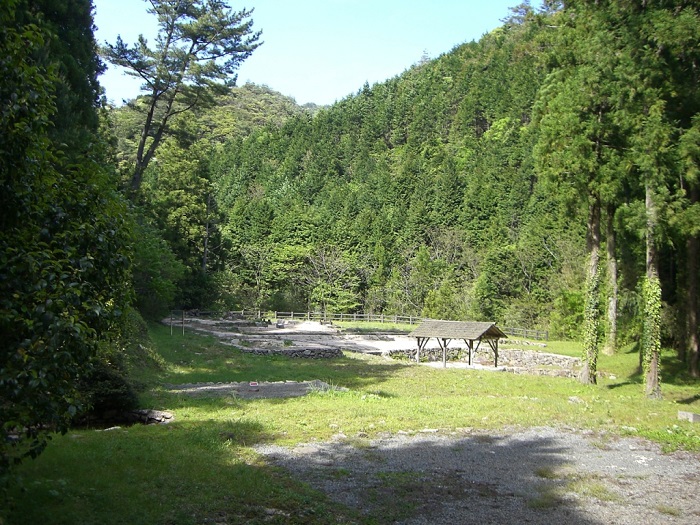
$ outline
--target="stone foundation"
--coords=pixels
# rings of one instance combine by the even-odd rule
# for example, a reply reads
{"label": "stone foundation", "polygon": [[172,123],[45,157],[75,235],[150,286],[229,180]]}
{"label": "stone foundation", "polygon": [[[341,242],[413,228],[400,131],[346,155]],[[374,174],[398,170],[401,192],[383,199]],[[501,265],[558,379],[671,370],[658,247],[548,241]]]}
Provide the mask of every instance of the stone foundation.
{"label": "stone foundation", "polygon": [[[513,373],[525,373],[533,375],[540,375],[575,378],[582,361],[578,358],[528,350],[510,349],[499,348],[498,368]],[[490,348],[485,349],[481,347],[478,351],[472,352],[472,363],[484,366],[494,366],[494,354]],[[426,348],[420,352],[421,361],[428,362],[440,362],[443,358],[442,348]],[[458,361],[464,363],[468,358],[468,352],[466,348],[447,348],[447,362],[453,362]],[[390,350],[384,355],[396,359],[407,359],[415,361],[417,349]]]}
{"label": "stone foundation", "polygon": [[242,352],[261,356],[282,355],[292,358],[319,359],[337,358],[343,356],[342,351],[338,348],[310,348],[306,347],[272,348],[260,348],[239,346],[238,349]]}

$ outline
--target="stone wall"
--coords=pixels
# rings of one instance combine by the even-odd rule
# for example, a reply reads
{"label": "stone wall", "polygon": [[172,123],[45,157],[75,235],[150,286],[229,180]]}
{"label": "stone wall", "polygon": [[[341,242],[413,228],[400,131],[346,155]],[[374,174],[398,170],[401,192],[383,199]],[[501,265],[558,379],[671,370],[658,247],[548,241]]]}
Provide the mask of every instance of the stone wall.
{"label": "stone wall", "polygon": [[293,358],[319,359],[336,358],[344,356],[342,352],[339,348],[311,348],[305,347],[273,348],[260,348],[239,346],[239,351],[246,353],[263,356],[276,355],[282,355]]}
{"label": "stone wall", "polygon": [[[530,350],[499,348],[499,368],[507,372],[573,378],[577,376],[577,371],[582,361],[578,358]],[[478,351],[472,352],[472,363],[484,366],[494,366],[494,354],[490,348],[481,347]],[[429,348],[421,351],[421,361],[436,362],[442,361],[443,355],[441,348]],[[466,362],[468,354],[466,348],[447,348],[447,360],[453,362],[457,361]],[[393,359],[409,359],[415,361],[416,349],[391,350],[385,354]]]}

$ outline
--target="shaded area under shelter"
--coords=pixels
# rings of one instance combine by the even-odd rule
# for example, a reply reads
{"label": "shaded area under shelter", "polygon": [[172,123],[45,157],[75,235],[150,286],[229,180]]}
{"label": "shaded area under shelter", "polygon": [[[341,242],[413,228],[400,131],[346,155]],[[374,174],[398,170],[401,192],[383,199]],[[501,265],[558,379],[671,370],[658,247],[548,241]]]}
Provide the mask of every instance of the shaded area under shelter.
{"label": "shaded area under shelter", "polygon": [[486,341],[494,353],[494,366],[498,367],[498,345],[499,339],[508,337],[492,322],[470,322],[456,321],[426,320],[408,335],[416,338],[418,349],[416,355],[416,362],[420,362],[420,353],[426,346],[430,338],[436,338],[443,353],[443,366],[446,367],[447,353],[447,348],[451,340],[460,339],[466,343],[468,352],[468,364],[472,365],[472,355],[480,346],[482,341]]}

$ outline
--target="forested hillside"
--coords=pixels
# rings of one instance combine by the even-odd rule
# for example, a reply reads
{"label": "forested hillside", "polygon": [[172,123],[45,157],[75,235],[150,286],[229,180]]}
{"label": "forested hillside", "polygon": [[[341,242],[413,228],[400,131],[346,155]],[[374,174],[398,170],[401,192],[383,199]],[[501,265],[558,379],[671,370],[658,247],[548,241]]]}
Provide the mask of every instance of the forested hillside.
{"label": "forested hillside", "polygon": [[[603,5],[580,1],[564,7],[555,2],[536,14],[526,3],[514,9],[502,27],[433,60],[419,62],[397,78],[359,89],[355,95],[312,113],[249,85],[213,106],[174,121],[171,135],[146,173],[140,199],[144,211],[183,267],[173,274],[173,305],[185,308],[242,308],[410,314],[436,318],[493,320],[507,325],[550,329],[555,336],[581,338],[587,325],[593,348],[606,336],[608,348],[643,338],[645,317],[656,316],[656,334],[683,353],[694,330],[697,305],[697,187],[697,57],[697,8],[682,1],[650,8],[630,2]],[[128,160],[138,128],[129,125],[130,108],[114,111],[121,157]],[[652,274],[659,276],[660,307],[647,316],[643,289]]]}
{"label": "forested hillside", "polygon": [[[147,333],[140,315],[156,320],[173,308],[287,310],[405,314],[435,318],[495,321],[503,325],[548,329],[554,337],[582,339],[585,350],[582,382],[595,384],[598,349],[614,353],[624,344],[636,343],[648,397],[660,396],[661,345],[675,350],[673,366],[682,364],[699,377],[698,291],[700,236],[700,7],[692,0],[545,1],[536,13],[526,1],[496,30],[432,60],[424,60],[386,82],[358,87],[357,93],[329,107],[300,106],[286,96],[262,86],[230,87],[237,68],[261,44],[248,10],[236,12],[219,0],[151,0],[149,13],[158,19],[159,36],[152,47],[145,41],[96,45],[90,0],[10,0],[0,4],[0,331],[4,343],[0,356],[0,491],[8,467],[42,451],[51,432],[64,431],[89,407],[128,409],[137,399],[127,378],[132,354],[149,359],[137,336]],[[144,82],[143,95],[119,108],[108,107],[100,95],[101,58],[122,67]]]}
{"label": "forested hillside", "polygon": [[[563,220],[557,195],[538,186],[531,157],[535,136],[529,124],[538,87],[547,72],[541,56],[534,52],[536,26],[515,24],[493,32],[478,43],[467,44],[434,61],[416,66],[398,78],[369,87],[313,117],[294,118],[278,130],[262,129],[245,138],[236,138],[223,146],[212,167],[219,203],[225,217],[220,232],[230,244],[229,259],[244,283],[236,300],[255,307],[384,312],[452,319],[479,318],[530,326],[548,324],[551,300],[581,287],[578,277],[567,266],[580,267],[582,230],[577,221]],[[565,306],[559,314],[569,316]]]}

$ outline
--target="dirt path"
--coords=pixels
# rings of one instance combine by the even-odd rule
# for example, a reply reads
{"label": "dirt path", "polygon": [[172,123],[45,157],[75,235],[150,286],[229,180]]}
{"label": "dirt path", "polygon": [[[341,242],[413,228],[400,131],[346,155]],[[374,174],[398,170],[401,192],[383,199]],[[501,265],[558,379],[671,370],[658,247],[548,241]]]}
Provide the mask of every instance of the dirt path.
{"label": "dirt path", "polygon": [[695,524],[700,523],[700,501],[696,490],[700,481],[700,456],[686,453],[663,454],[655,444],[642,440],[583,433],[568,429],[541,428],[499,433],[464,432],[447,435],[430,432],[392,435],[370,440],[339,435],[331,442],[302,444],[289,448],[270,445],[259,445],[255,449],[271,463],[285,469],[298,479],[327,494],[331,499],[355,509],[379,523],[428,524],[512,524],[519,523],[582,525]]}

